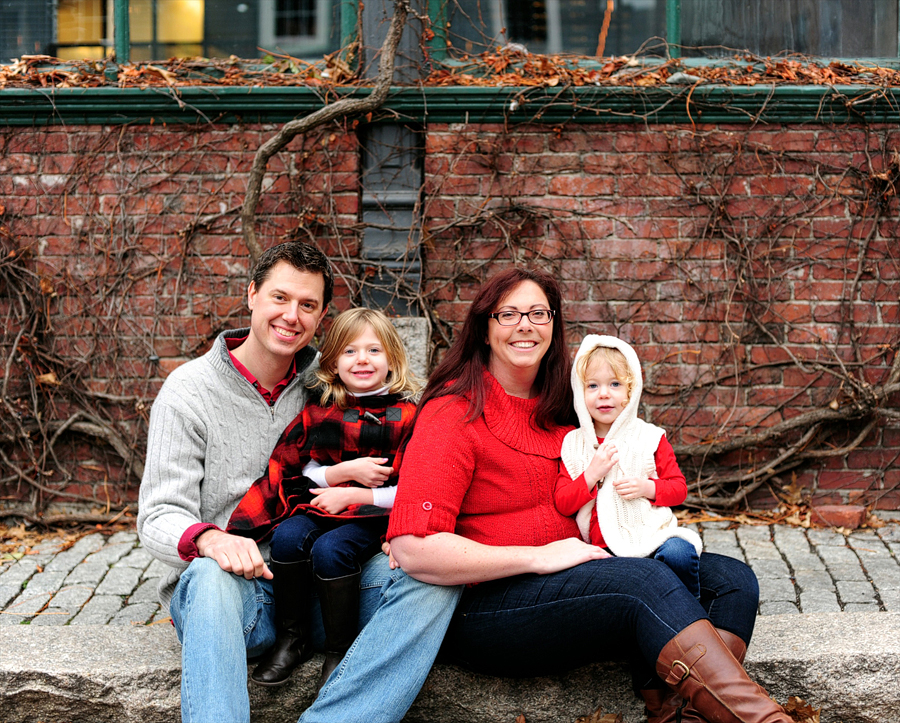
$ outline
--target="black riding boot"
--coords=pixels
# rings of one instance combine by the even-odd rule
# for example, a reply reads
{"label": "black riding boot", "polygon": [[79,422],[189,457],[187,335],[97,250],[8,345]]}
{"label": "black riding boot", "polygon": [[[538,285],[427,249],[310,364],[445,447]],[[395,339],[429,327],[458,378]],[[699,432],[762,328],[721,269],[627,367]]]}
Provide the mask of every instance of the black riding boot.
{"label": "black riding boot", "polygon": [[316,585],[320,601],[324,630],[326,638],[325,647],[325,658],[317,688],[317,693],[332,672],[337,668],[346,652],[356,637],[358,629],[359,603],[359,588],[361,573],[356,573],[343,577],[327,579],[316,576]]}
{"label": "black riding boot", "polygon": [[275,686],[285,683],[297,666],[310,659],[313,651],[309,627],[309,615],[313,573],[311,561],[283,562],[272,560],[270,566],[274,576],[272,581],[275,603],[276,640],[273,646],[258,664],[250,677],[252,681],[260,685]]}

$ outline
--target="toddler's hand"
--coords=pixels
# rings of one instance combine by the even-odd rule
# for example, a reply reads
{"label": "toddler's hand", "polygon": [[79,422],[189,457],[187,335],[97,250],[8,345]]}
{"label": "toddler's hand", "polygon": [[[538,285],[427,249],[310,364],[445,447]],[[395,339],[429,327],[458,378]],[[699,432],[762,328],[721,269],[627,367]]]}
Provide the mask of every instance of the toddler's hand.
{"label": "toddler's hand", "polygon": [[591,460],[585,473],[585,478],[588,483],[589,488],[593,489],[597,482],[607,475],[608,473],[619,460],[619,455],[614,442],[603,442]]}
{"label": "toddler's hand", "polygon": [[314,488],[309,491],[315,496],[311,503],[314,506],[330,514],[338,514],[343,511],[350,505],[359,502],[358,498],[359,488],[345,487],[336,487],[332,488]]}
{"label": "toddler's hand", "polygon": [[629,500],[641,498],[655,499],[655,483],[651,480],[646,478],[630,477],[617,480],[614,484],[615,491],[624,499]]}
{"label": "toddler's hand", "polygon": [[387,458],[364,457],[342,463],[349,466],[348,472],[351,479],[365,486],[370,488],[382,486],[390,477],[393,473],[393,468],[385,465]]}

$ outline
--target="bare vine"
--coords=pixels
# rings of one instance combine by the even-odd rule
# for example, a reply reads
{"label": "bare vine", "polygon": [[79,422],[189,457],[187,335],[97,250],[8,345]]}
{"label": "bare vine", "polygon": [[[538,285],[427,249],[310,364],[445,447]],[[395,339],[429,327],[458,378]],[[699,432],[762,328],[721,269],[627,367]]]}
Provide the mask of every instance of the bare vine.
{"label": "bare vine", "polygon": [[394,12],[380,54],[378,75],[371,93],[365,98],[344,98],[329,104],[305,117],[285,123],[278,132],[258,149],[250,172],[246,196],[241,211],[242,234],[253,263],[258,259],[263,249],[256,236],[256,209],[258,205],[263,180],[269,160],[299,134],[305,134],[335,120],[355,115],[365,115],[378,109],[386,100],[393,78],[396,53],[405,25],[409,9],[408,0],[394,0]]}

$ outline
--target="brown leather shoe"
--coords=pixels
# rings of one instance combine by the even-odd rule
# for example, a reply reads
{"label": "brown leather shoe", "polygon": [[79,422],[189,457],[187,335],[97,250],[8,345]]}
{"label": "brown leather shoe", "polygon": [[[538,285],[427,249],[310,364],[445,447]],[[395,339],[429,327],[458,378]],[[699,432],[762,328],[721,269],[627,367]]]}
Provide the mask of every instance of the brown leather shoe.
{"label": "brown leather shoe", "polygon": [[640,694],[645,704],[645,714],[647,718],[647,723],[679,723],[680,719],[677,715],[679,709],[682,705],[683,701],[680,695],[667,688],[663,689],[640,689]]}
{"label": "brown leather shoe", "polygon": [[[708,620],[700,620],[684,629],[664,647],[657,662],[657,674],[670,687],[688,701],[683,713],[690,712],[698,720],[708,723],[792,723],[783,708],[770,698],[762,687],[750,679],[720,634]],[[745,649],[742,640],[738,646],[735,637],[726,633],[736,652],[743,656]]]}

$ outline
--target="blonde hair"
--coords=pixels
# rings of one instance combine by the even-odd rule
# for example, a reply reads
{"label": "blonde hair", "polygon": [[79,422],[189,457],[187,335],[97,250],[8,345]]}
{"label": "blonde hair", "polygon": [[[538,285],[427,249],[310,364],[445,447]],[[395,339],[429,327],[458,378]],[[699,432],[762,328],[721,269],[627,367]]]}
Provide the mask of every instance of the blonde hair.
{"label": "blonde hair", "polygon": [[410,370],[407,354],[399,335],[387,316],[379,311],[366,308],[356,308],[340,313],[332,325],[320,350],[319,368],[315,372],[316,381],[310,387],[322,389],[321,404],[327,404],[332,398],[334,406],[346,410],[349,393],[337,373],[337,360],[344,349],[364,332],[366,326],[370,326],[384,348],[390,370],[387,380],[389,386],[387,393],[400,395],[405,398],[413,397],[422,386]]}
{"label": "blonde hair", "polygon": [[587,370],[594,361],[606,361],[618,380],[626,384],[629,399],[636,380],[625,356],[619,349],[601,346],[595,346],[591,351],[580,358],[577,364],[577,374],[583,385],[586,383]]}

